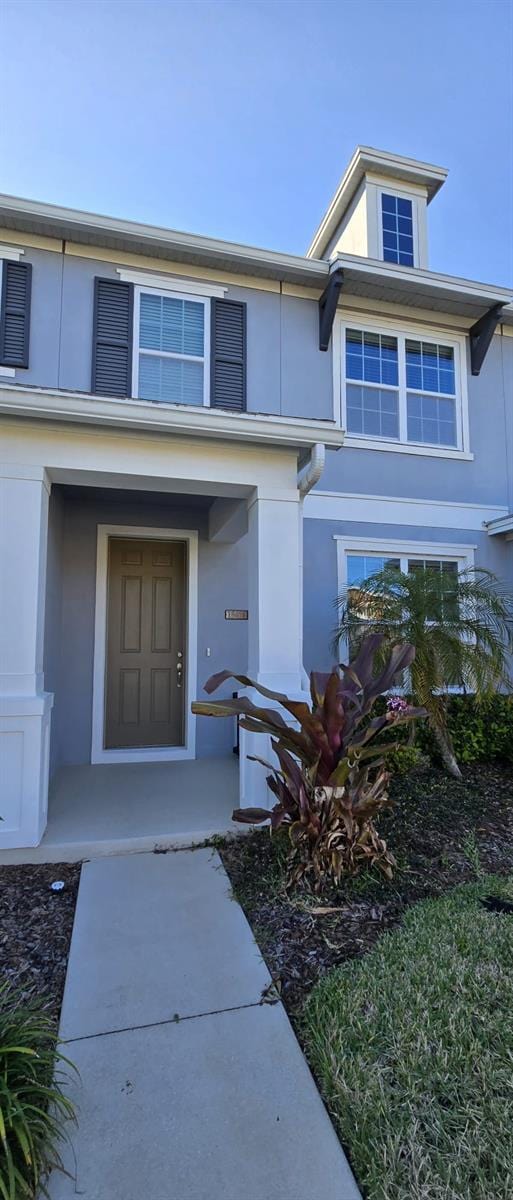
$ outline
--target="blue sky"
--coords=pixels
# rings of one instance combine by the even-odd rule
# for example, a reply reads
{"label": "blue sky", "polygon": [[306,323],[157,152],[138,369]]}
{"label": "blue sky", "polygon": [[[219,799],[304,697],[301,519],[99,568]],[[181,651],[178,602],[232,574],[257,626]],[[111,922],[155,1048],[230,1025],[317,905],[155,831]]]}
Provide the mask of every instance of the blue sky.
{"label": "blue sky", "polygon": [[0,121],[0,191],[302,254],[358,141],[448,166],[449,179],[429,210],[431,269],[511,286],[513,279],[513,6],[507,0],[189,0],[2,0],[0,12],[0,63],[3,96],[15,99]]}

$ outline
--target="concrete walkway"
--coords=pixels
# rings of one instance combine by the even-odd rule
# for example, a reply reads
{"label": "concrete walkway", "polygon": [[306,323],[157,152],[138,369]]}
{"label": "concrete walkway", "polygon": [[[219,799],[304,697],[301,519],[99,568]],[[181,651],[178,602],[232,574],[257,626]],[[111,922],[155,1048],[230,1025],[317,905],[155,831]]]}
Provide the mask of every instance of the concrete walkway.
{"label": "concrete walkway", "polygon": [[65,1051],[80,1070],[80,1082],[72,1081],[68,1090],[78,1107],[78,1123],[63,1157],[76,1182],[54,1173],[49,1189],[54,1200],[196,1200],[358,1200],[360,1195],[282,1006],[259,1003],[270,978],[240,907],[231,899],[229,883],[216,853],[204,849],[163,854],[140,854],[99,859],[83,865],[61,1020]]}

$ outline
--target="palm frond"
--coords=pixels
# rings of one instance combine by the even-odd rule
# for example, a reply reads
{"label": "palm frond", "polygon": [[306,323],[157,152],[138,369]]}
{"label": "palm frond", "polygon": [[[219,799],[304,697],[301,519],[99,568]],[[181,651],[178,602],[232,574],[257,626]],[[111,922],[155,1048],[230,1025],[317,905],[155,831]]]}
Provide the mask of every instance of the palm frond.
{"label": "palm frond", "polygon": [[444,693],[455,686],[473,694],[478,702],[491,696],[495,691],[512,686],[508,659],[513,647],[513,596],[490,571],[482,567],[469,568],[456,575],[428,569],[412,569],[407,575],[395,567],[387,566],[358,585],[345,590],[336,600],[338,621],[333,640],[334,648],[343,640],[354,650],[365,636],[379,632],[383,637],[382,654],[395,641],[405,641],[414,645],[416,653],[409,672],[408,687],[415,701],[426,708],[434,726],[443,731],[446,725]]}

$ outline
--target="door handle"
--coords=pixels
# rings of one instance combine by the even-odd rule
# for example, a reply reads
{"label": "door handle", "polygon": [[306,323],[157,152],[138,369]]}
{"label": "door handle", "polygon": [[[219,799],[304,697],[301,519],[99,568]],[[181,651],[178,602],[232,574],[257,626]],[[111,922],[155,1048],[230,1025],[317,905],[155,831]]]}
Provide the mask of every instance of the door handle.
{"label": "door handle", "polygon": [[182,687],[182,681],[183,665],[182,656],[181,652],[178,652],[178,659],[176,664],[177,682],[177,687]]}

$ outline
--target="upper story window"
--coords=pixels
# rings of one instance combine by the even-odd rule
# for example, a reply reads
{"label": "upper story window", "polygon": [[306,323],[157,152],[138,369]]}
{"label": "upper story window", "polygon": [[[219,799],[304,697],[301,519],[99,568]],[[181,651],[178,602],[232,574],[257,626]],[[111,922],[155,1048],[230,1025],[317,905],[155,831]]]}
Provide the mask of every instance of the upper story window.
{"label": "upper story window", "polygon": [[398,346],[397,337],[366,331],[346,329],[346,375],[347,431],[373,436],[392,438],[399,438]]}
{"label": "upper story window", "polygon": [[414,336],[413,331],[372,327],[371,323],[365,327],[355,322],[341,323],[340,351],[335,355],[335,372],[341,364],[341,422],[346,431],[348,444],[379,444],[379,448],[396,449],[404,448],[419,453],[423,447],[431,454],[468,453],[468,422],[465,369],[465,346],[463,338],[431,338]]}
{"label": "upper story window", "polygon": [[201,405],[208,403],[208,380],[206,368],[206,337],[208,300],[191,299],[175,294],[139,290],[136,302],[134,369],[137,373],[135,395],[142,399],[162,402]]}
{"label": "upper story window", "polygon": [[408,441],[452,447],[457,447],[456,414],[456,392],[454,348],[434,343],[407,339],[405,345],[407,401],[407,429]]}
{"label": "upper story window", "polygon": [[402,197],[383,192],[381,193],[383,253],[383,260],[407,266],[414,266],[414,241],[413,208],[412,200]]}
{"label": "upper story window", "polygon": [[119,279],[96,277],[94,283],[91,390],[95,394],[123,399],[129,397],[152,403],[218,407],[241,413],[246,409],[246,301],[226,297],[227,286],[200,280],[181,279],[123,267],[115,269]]}

